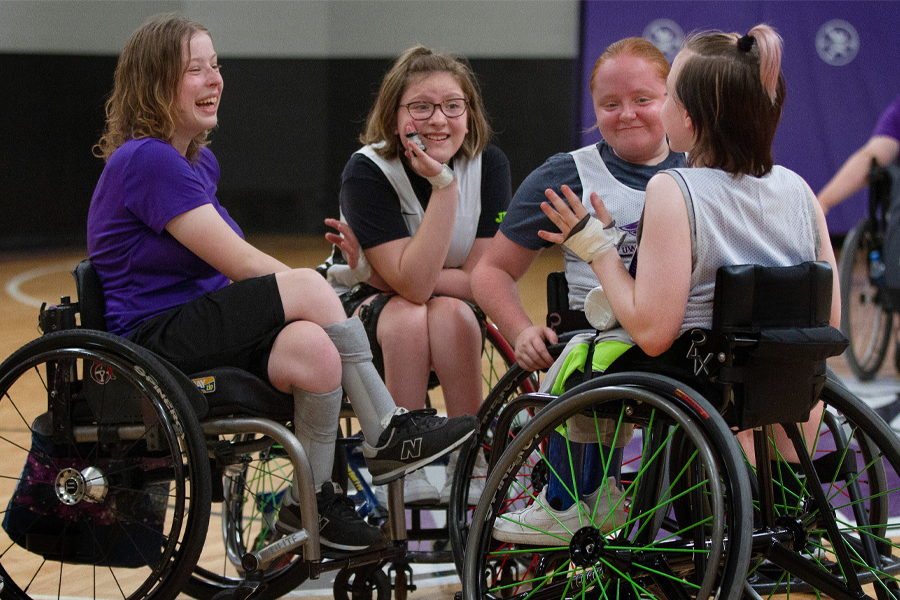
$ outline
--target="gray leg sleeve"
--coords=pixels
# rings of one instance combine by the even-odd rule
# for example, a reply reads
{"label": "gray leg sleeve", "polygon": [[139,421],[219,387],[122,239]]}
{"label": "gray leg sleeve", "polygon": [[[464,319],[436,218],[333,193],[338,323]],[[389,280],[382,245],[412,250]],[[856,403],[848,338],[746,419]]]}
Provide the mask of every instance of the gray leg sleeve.
{"label": "gray leg sleeve", "polygon": [[377,445],[379,437],[386,426],[381,422],[387,417],[395,412],[396,406],[372,362],[372,354],[364,327],[357,316],[346,321],[329,325],[323,328],[339,352],[342,364],[342,385],[347,394],[367,441],[373,445]]}
{"label": "gray leg sleeve", "polygon": [[317,394],[298,388],[293,388],[294,402],[294,428],[295,434],[308,456],[316,489],[319,490],[323,483],[331,480],[342,395],[342,388],[339,387],[332,391],[321,394]]}

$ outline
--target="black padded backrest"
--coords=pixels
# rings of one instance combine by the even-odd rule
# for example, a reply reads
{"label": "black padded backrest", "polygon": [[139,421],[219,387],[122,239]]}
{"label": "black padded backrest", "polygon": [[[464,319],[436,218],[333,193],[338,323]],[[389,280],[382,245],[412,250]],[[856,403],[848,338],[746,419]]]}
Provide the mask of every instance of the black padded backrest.
{"label": "black padded backrest", "polygon": [[105,301],[102,284],[96,270],[88,258],[80,262],[72,272],[75,279],[82,328],[106,331],[105,312]]}
{"label": "black padded backrest", "polygon": [[758,265],[743,265],[720,267],[717,272],[713,316],[713,329],[728,334],[742,331],[755,332],[761,329],[806,328],[827,325],[830,320],[832,295],[832,272],[829,263],[820,261],[803,263],[799,265],[787,267],[762,267]]}
{"label": "black padded backrest", "polygon": [[547,304],[548,312],[546,320],[547,326],[554,330],[558,335],[567,332],[593,329],[586,319],[583,310],[569,310],[568,293],[568,285],[564,271],[550,272],[547,277]]}

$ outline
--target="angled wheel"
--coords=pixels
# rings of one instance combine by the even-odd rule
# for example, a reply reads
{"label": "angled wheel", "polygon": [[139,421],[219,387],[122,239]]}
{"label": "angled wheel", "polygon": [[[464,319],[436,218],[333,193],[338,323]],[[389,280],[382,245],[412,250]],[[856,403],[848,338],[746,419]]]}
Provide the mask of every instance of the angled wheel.
{"label": "angled wheel", "polygon": [[[462,572],[465,547],[473,508],[469,502],[471,487],[484,488],[486,477],[485,466],[491,459],[497,416],[503,407],[520,395],[535,392],[539,386],[536,374],[523,369],[514,362],[514,353],[493,325],[489,324],[488,339],[494,338],[493,346],[506,348],[496,354],[509,364],[509,369],[501,373],[499,368],[492,367],[490,380],[485,379],[485,383],[492,383],[479,410],[479,428],[474,437],[462,447],[457,464],[448,510],[448,518],[451,549],[458,573]],[[524,412],[511,421],[514,431],[530,418],[530,413]],[[555,350],[557,355],[561,350],[561,346]]]}
{"label": "angled wheel", "polygon": [[880,303],[879,292],[870,279],[870,251],[881,249],[881,242],[868,219],[861,222],[848,233],[841,250],[838,268],[842,306],[841,331],[851,343],[844,354],[853,373],[862,381],[870,380],[876,375],[884,360],[888,348],[893,320],[893,314],[883,309]]}
{"label": "angled wheel", "polygon": [[[633,373],[606,376],[578,387],[542,409],[508,446],[487,479],[487,492],[477,506],[470,527],[463,576],[463,596],[469,600],[492,597],[591,598],[613,597],[735,599],[740,595],[749,559],[752,525],[747,476],[735,438],[709,404],[691,390],[665,378]],[[618,432],[632,428],[635,434],[625,448],[621,487],[602,485],[591,494],[576,471],[580,460],[577,441],[601,439],[604,421]],[[558,520],[550,515],[554,502],[548,491],[554,477],[577,501]],[[605,461],[593,475],[594,481],[607,481],[611,464]],[[549,451],[555,436],[563,440],[562,451]],[[530,507],[533,515],[525,519],[516,512]]]}
{"label": "angled wheel", "polygon": [[21,348],[0,365],[0,421],[5,425],[0,440],[4,473],[0,480],[0,504],[3,508],[0,563],[4,598],[176,598],[197,561],[208,526],[210,506],[210,475],[205,440],[195,417],[176,380],[150,353],[117,337],[97,331],[69,330],[46,335]]}
{"label": "angled wheel", "polygon": [[[247,551],[256,551],[284,537],[274,527],[282,501],[292,482],[293,469],[286,452],[269,438],[253,434],[240,434],[230,440],[234,453],[234,461],[222,469],[224,497],[219,527],[210,531],[208,543],[193,576],[184,591],[195,598],[210,598],[223,591],[237,588],[246,574],[241,567],[241,558]],[[271,565],[263,575],[264,588],[255,597],[266,600],[283,596],[308,579],[309,571],[300,554],[288,553]]]}
{"label": "angled wheel", "polygon": [[[823,413],[800,430],[812,433],[813,445],[809,453],[800,451],[811,459],[810,465],[796,466],[779,459],[771,467],[775,535],[784,541],[778,546],[787,551],[755,554],[749,575],[751,586],[762,595],[821,592],[836,598],[861,597],[894,600],[900,596],[900,446],[895,433],[866,405],[835,380],[830,380],[822,394]],[[760,478],[757,490],[765,488]]]}

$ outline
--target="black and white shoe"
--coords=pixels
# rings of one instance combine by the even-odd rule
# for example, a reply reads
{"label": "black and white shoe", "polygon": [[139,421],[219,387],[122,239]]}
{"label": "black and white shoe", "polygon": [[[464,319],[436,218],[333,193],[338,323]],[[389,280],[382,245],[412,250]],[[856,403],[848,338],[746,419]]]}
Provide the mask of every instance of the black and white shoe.
{"label": "black and white shoe", "polygon": [[[368,524],[356,511],[353,501],[349,498],[336,492],[331,482],[325,482],[316,497],[319,519],[319,527],[320,545],[342,551],[356,551],[377,548],[385,544],[385,540],[379,528]],[[302,523],[299,504],[282,504],[275,527],[278,531],[286,535],[302,530]]]}
{"label": "black and white shoe", "polygon": [[428,464],[459,446],[475,432],[478,422],[476,416],[466,415],[452,418],[438,417],[435,409],[423,409],[406,412],[399,409],[393,415],[379,439],[376,448],[363,441],[362,451],[374,485],[383,485],[404,476],[405,474]]}

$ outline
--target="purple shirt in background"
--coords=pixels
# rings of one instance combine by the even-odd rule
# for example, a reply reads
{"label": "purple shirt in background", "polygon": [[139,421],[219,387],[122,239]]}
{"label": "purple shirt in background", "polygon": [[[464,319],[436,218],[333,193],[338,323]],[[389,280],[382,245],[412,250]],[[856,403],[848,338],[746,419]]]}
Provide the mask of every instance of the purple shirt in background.
{"label": "purple shirt in background", "polygon": [[125,336],[142,321],[228,285],[230,280],[194,254],[164,230],[171,219],[203,204],[212,204],[234,231],[243,238],[241,230],[215,198],[220,167],[212,152],[204,147],[194,166],[170,144],[156,138],[146,138],[138,140],[129,140],[116,150],[108,160],[95,190],[89,210],[87,232],[89,257],[97,270],[104,287],[107,328],[112,333]]}
{"label": "purple shirt in background", "polygon": [[879,135],[888,136],[900,141],[900,96],[883,112],[873,132],[873,136]]}

